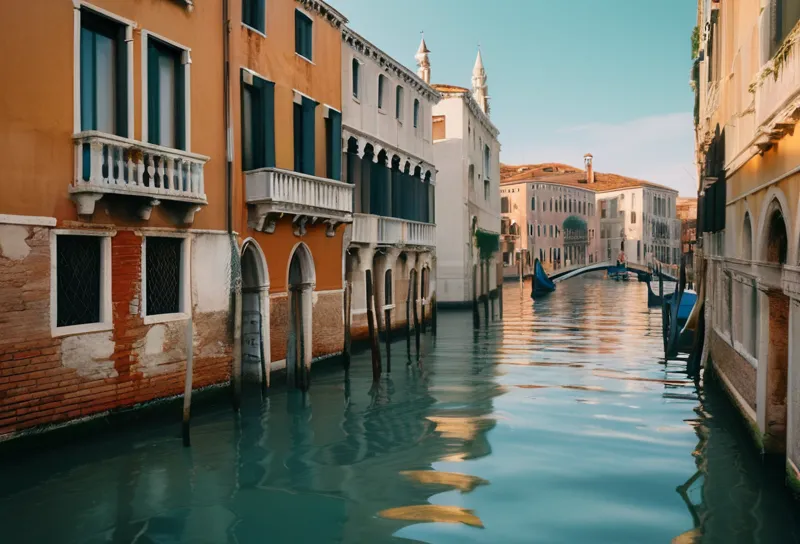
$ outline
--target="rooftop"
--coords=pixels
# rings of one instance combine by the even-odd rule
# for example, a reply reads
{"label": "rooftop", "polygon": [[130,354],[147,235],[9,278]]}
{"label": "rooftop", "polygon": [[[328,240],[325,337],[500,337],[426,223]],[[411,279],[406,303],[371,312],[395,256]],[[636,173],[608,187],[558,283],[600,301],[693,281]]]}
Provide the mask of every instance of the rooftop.
{"label": "rooftop", "polygon": [[521,182],[543,182],[576,187],[597,192],[604,192],[628,188],[647,187],[666,190],[678,193],[675,189],[643,180],[610,173],[595,172],[595,183],[589,185],[586,181],[586,175],[583,169],[574,166],[558,163],[544,163],[540,164],[516,165],[501,165],[501,184]]}
{"label": "rooftop", "polygon": [[443,84],[431,84],[433,88],[441,93],[467,93],[471,91],[463,87],[453,85]]}

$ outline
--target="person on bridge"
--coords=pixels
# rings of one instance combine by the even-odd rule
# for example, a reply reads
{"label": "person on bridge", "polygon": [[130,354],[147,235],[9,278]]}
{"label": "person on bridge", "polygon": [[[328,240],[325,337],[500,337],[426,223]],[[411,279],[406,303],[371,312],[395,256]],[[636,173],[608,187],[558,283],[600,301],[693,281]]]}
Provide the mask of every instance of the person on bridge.
{"label": "person on bridge", "polygon": [[626,256],[624,252],[625,251],[621,249],[618,255],[617,260],[617,266],[626,266]]}

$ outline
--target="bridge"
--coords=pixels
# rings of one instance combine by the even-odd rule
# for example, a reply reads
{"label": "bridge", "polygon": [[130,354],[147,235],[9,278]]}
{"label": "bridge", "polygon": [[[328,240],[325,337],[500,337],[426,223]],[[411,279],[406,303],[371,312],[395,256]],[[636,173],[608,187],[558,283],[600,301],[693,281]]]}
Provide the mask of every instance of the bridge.
{"label": "bridge", "polygon": [[[573,268],[569,270],[556,272],[548,277],[555,283],[559,283],[573,278],[580,275],[596,271],[606,271],[610,268],[615,268],[617,264],[606,261],[591,264],[578,268]],[[627,263],[627,270],[637,273],[637,275],[647,274],[649,275],[653,273],[648,266],[637,263]],[[676,277],[666,272],[662,271],[661,275],[665,280],[672,281],[678,281]]]}

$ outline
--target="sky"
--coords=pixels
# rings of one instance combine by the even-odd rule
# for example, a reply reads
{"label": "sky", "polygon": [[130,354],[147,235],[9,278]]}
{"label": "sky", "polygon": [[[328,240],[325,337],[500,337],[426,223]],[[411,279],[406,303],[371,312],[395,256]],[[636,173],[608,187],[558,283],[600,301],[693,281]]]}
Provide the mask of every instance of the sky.
{"label": "sky", "polygon": [[678,189],[682,196],[696,196],[692,118],[693,96],[689,86],[691,62],[691,32],[696,23],[697,0],[328,0],[350,20],[349,26],[409,68],[417,70],[414,58],[422,30],[431,53],[432,82],[471,87],[471,74],[479,43],[488,77],[492,122],[500,129],[501,162],[508,164],[559,162],[582,167],[584,153],[593,153],[596,172],[611,172],[656,182]]}

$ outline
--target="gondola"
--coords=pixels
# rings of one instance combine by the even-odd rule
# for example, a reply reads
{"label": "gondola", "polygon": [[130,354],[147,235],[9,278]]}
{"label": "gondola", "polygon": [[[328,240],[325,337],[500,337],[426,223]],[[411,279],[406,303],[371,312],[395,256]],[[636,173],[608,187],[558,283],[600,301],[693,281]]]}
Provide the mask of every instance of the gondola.
{"label": "gondola", "polygon": [[549,294],[555,290],[555,285],[544,270],[539,259],[537,257],[534,264],[534,272],[532,282],[532,292],[531,296],[535,298],[541,296]]}
{"label": "gondola", "polygon": [[629,275],[627,267],[623,264],[615,266],[609,266],[607,270],[607,274],[609,279],[616,281],[629,281]]}
{"label": "gondola", "polygon": [[659,296],[661,300],[662,314],[662,331],[666,358],[673,358],[679,353],[690,353],[695,339],[695,330],[684,328],[699,297],[695,291],[686,289],[686,279],[685,264],[681,264],[680,277],[674,293],[664,295],[663,277],[659,268],[658,272],[659,278]]}

